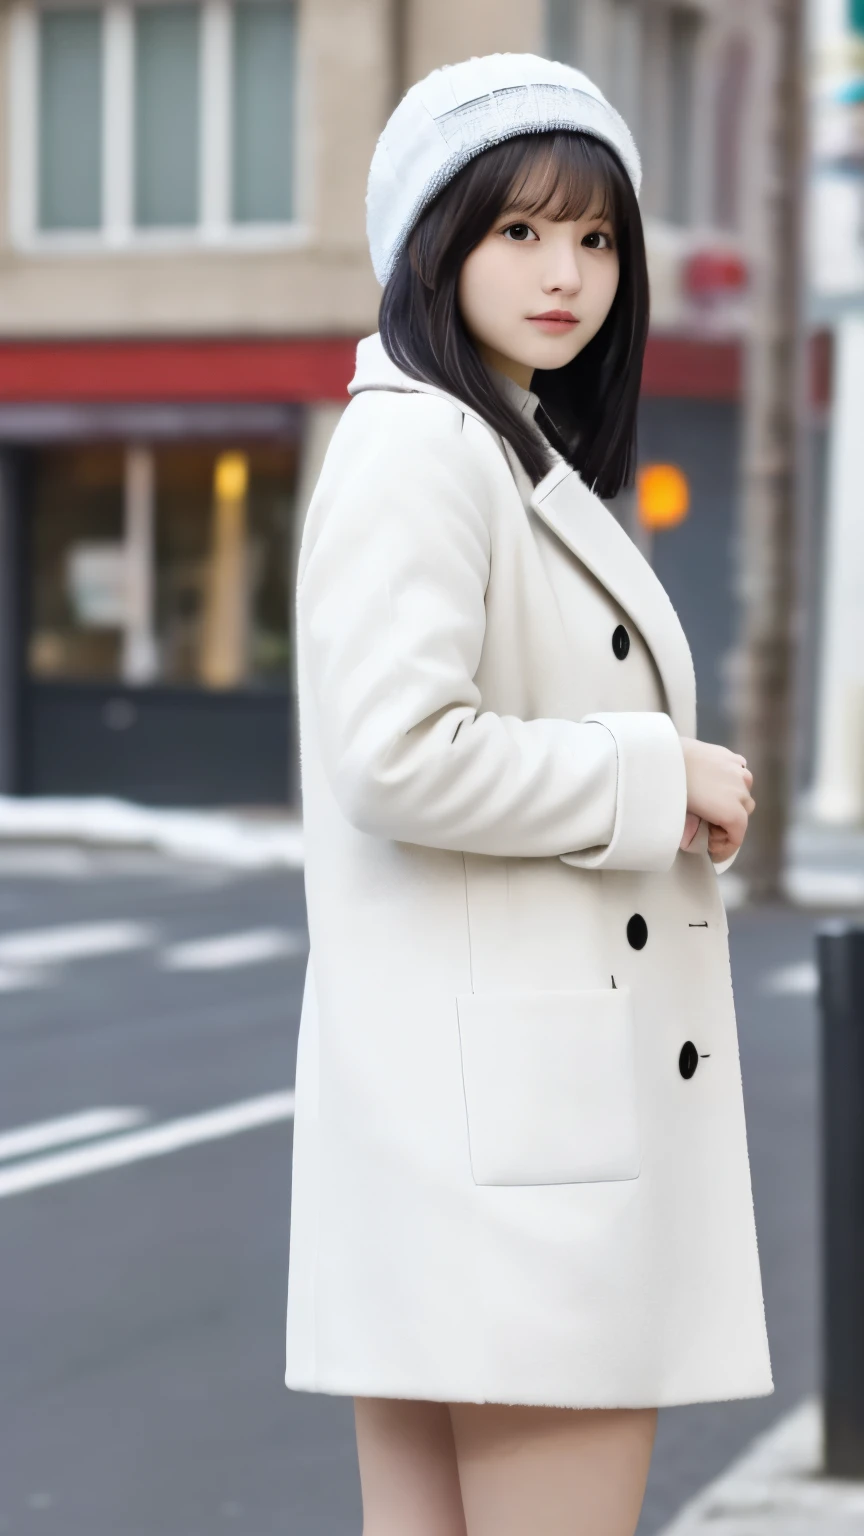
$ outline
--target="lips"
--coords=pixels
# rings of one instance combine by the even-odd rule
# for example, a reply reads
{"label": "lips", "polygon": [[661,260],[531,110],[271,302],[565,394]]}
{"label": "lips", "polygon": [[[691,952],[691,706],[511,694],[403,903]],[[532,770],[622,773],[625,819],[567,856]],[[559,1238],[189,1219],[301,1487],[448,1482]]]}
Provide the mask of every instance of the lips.
{"label": "lips", "polygon": [[562,334],[570,331],[580,322],[569,311],[556,310],[535,316],[527,317],[536,328],[548,334]]}

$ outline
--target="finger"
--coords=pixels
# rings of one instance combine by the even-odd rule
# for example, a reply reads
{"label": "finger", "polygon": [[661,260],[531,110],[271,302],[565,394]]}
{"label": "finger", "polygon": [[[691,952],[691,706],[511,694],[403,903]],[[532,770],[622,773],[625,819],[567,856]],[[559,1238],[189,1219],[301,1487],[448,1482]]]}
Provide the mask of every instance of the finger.
{"label": "finger", "polygon": [[727,835],[736,847],[740,845],[746,833],[749,818],[745,806],[741,804],[739,812],[730,821],[726,828]]}

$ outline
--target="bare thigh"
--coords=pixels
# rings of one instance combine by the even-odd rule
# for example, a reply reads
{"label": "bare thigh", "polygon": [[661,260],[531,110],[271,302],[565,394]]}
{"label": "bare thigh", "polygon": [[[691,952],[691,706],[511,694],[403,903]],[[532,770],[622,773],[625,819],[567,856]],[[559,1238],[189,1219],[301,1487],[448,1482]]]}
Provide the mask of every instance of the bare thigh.
{"label": "bare thigh", "polygon": [[450,1413],[447,1403],[358,1397],[353,1400],[363,1507],[363,1536],[466,1536]]}
{"label": "bare thigh", "polygon": [[582,1410],[465,1403],[450,1405],[460,1485],[468,1536],[633,1536],[639,1519],[656,1430],[657,1410]]}

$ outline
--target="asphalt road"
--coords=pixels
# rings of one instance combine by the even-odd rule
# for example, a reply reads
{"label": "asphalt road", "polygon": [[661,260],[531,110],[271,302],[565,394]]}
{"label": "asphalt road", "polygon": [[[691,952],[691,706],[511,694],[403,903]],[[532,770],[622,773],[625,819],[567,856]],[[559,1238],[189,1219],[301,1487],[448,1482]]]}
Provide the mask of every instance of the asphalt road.
{"label": "asphalt road", "polygon": [[[283,1093],[292,1086],[305,953],[302,877],[290,873],[244,876],[185,866],[157,856],[0,847],[0,1274],[0,1533],[87,1536],[360,1536],[361,1520],[350,1400],[289,1392],[282,1383],[292,1124]],[[815,916],[768,911],[732,915],[733,957],[757,1218],[776,1386],[772,1398],[663,1411],[639,1536],[651,1536],[753,1437],[813,1390],[817,1380],[816,1029],[812,995],[766,990],[766,978],[811,956]],[[129,1160],[116,1166],[86,1166],[125,1137],[136,1137]],[[67,1120],[97,1111],[101,1120]]]}

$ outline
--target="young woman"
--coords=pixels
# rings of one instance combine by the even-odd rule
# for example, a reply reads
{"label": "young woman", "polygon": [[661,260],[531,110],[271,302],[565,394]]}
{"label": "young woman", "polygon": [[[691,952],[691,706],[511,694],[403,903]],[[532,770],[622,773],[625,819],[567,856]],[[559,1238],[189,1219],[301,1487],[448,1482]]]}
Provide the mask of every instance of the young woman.
{"label": "young woman", "polygon": [[659,1406],[769,1394],[772,1388],[754,1223],[724,909],[715,874],[735,856],[754,806],[751,776],[739,754],[697,740],[694,673],[687,641],[664,589],[604,503],[630,481],[648,302],[636,148],[624,122],[583,74],[532,56],[496,55],[437,71],[407,93],[387,124],[372,162],[367,203],[372,260],[384,288],[378,333],[360,342],[350,402],[331,442],[305,524],[298,579],[298,652],[310,961],[299,1040],[287,1332],[287,1386],[354,1397],[366,1536],[632,1536],[639,1516]]}

